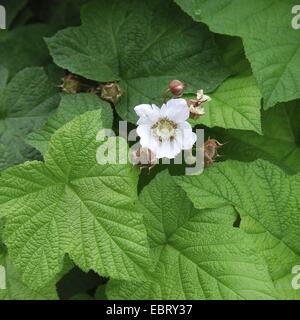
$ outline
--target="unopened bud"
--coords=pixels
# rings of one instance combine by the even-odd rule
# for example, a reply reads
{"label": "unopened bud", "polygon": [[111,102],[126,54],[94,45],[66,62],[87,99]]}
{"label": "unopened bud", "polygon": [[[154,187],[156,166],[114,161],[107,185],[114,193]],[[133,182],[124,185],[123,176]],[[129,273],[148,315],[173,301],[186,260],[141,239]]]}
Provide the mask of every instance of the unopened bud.
{"label": "unopened bud", "polygon": [[62,78],[63,82],[60,86],[63,92],[71,94],[75,94],[81,91],[81,86],[80,81],[78,77],[72,74],[67,74],[69,75],[66,75]]}
{"label": "unopened bud", "polygon": [[140,148],[138,149],[133,151],[131,157],[132,163],[137,166],[138,166],[142,169],[144,168],[148,168],[150,169],[154,167],[157,163],[157,159],[155,153],[153,153],[150,149],[146,148]]}
{"label": "unopened bud", "polygon": [[169,84],[169,89],[171,93],[172,93],[174,97],[178,97],[182,96],[182,95],[184,91],[186,86],[180,81],[178,80],[172,80]]}
{"label": "unopened bud", "polygon": [[116,105],[119,99],[122,95],[123,94],[122,90],[118,84],[114,82],[114,83],[101,84],[99,87],[99,88],[101,91],[100,95],[102,99],[103,99],[112,103],[115,105]]}
{"label": "unopened bud", "polygon": [[205,166],[208,166],[213,164],[216,157],[219,156],[217,151],[219,150],[217,149],[224,145],[222,144],[215,139],[209,139],[205,142],[204,147],[204,160]]}

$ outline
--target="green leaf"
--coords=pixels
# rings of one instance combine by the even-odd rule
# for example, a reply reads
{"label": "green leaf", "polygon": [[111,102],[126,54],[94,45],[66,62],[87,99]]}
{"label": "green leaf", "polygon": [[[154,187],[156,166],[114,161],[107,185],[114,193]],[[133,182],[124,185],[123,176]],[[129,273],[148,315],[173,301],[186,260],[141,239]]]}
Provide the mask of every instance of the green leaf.
{"label": "green leaf", "polygon": [[299,128],[300,118],[300,108],[299,101],[295,101],[287,104],[281,104],[267,111],[262,111],[262,126],[263,136],[257,134],[253,132],[233,130],[223,130],[219,129],[209,132],[210,136],[226,143],[219,152],[223,155],[221,159],[231,159],[249,162],[260,158],[271,161],[290,173],[295,173],[300,172],[300,146],[299,142],[300,132]]}
{"label": "green leaf", "polygon": [[5,241],[12,260],[17,268],[22,274],[22,280],[32,288],[39,288],[52,279],[61,269],[65,253],[69,254],[76,264],[85,271],[92,269],[104,276],[120,279],[129,279],[142,277],[145,270],[149,267],[147,238],[141,215],[133,209],[137,194],[138,171],[129,164],[97,164],[96,153],[101,143],[96,141],[97,134],[103,127],[100,111],[92,111],[78,117],[61,128],[52,136],[48,150],[44,157],[46,163],[34,161],[8,169],[0,178],[0,213],[8,215],[5,230]]}
{"label": "green leaf", "polygon": [[194,125],[199,124],[203,124],[209,127],[214,127],[216,126],[228,129],[237,129],[254,131],[260,134],[261,132],[261,116],[260,112],[261,102],[261,95],[259,90],[257,87],[255,79],[252,76],[229,78],[211,95],[212,101],[206,104],[205,109],[205,115],[197,120],[190,122]]}
{"label": "green leaf", "polygon": [[0,44],[1,48],[0,53],[0,63],[9,70],[9,75],[13,76],[19,71],[27,67],[39,66],[43,66],[51,62],[51,58],[44,42],[43,37],[52,35],[55,30],[52,26],[41,24],[36,24],[32,25],[28,25],[17,28],[11,31],[8,31],[3,39],[0,38]]}
{"label": "green leaf", "polygon": [[249,164],[233,161],[228,161],[214,165],[199,176],[189,177],[179,177],[175,179],[186,192],[197,208],[218,208],[225,205],[233,205],[241,216],[240,228],[250,235],[255,242],[258,251],[262,254],[266,261],[274,284],[282,298],[291,299],[300,299],[299,291],[294,290],[291,285],[292,275],[291,271],[294,265],[299,264],[300,256],[300,218],[299,214],[300,208],[299,194],[300,190],[300,175],[288,176],[277,167],[265,161],[259,160]]}
{"label": "green leaf", "polygon": [[165,171],[157,175],[157,176],[141,193],[139,201],[147,229],[151,249],[153,257],[156,262],[156,268],[152,276],[152,281],[140,283],[134,282],[110,281],[107,293],[110,299],[248,299],[272,299],[276,294],[265,263],[255,250],[254,244],[248,235],[232,225],[237,217],[232,207],[224,207],[214,210],[196,210],[182,189],[176,185],[174,179]]}
{"label": "green leaf", "polygon": [[77,116],[82,114],[88,111],[99,110],[101,111],[101,117],[104,128],[112,128],[113,115],[112,110],[109,103],[99,99],[96,95],[83,93],[82,94],[70,95],[63,95],[59,106],[56,113],[51,116],[48,120],[44,127],[33,132],[26,137],[26,142],[44,154],[48,148],[48,144],[52,135],[61,127],[68,122],[72,120]]}
{"label": "green leaf", "polygon": [[44,287],[44,288],[37,290],[33,290],[23,283],[21,279],[20,275],[16,270],[9,258],[8,255],[3,252],[0,252],[0,265],[5,268],[6,280],[6,289],[0,289],[0,300],[57,300],[58,298],[55,285],[53,283]]}
{"label": "green leaf", "polygon": [[291,11],[296,2],[291,0],[262,0],[258,1],[238,0],[214,0],[210,1],[202,0],[176,0],[176,3],[196,20],[206,23],[212,31],[219,33],[242,37],[247,57],[251,64],[254,75],[262,92],[264,99],[264,106],[266,110],[279,102],[284,102],[300,98],[300,80],[299,76],[300,68],[300,56],[299,52],[300,32],[293,29],[291,23],[293,16]]}
{"label": "green leaf", "polygon": [[47,118],[52,110],[57,106],[58,100],[55,89],[50,82],[42,68],[28,68],[18,73],[4,89],[0,93],[0,171],[14,164],[17,164],[36,157],[37,153],[29,146],[24,141],[25,136],[34,129],[40,127]]}
{"label": "green leaf", "polygon": [[148,2],[138,0],[120,1],[116,0],[108,1],[101,0],[90,3],[82,8],[82,26],[61,31],[46,41],[56,64],[63,68],[92,80],[103,82],[119,80],[124,93],[117,106],[117,111],[121,117],[135,123],[137,119],[133,108],[140,103],[162,102],[163,92],[167,87],[169,81],[178,78],[186,83],[191,93],[202,87],[206,92],[213,90],[229,75],[229,71],[222,64],[214,38],[204,25],[197,24],[184,14],[169,0],[163,1],[155,0]]}

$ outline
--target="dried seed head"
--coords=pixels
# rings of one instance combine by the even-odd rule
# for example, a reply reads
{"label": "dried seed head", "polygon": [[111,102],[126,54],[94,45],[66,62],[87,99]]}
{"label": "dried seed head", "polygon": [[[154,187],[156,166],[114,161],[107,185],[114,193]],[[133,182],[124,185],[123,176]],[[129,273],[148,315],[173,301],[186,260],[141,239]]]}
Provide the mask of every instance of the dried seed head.
{"label": "dried seed head", "polygon": [[190,112],[190,118],[194,120],[197,120],[199,117],[204,115],[205,113],[205,111],[203,105],[206,102],[211,101],[211,98],[203,93],[203,90],[198,90],[197,93],[197,98],[193,99],[188,99],[187,102]]}
{"label": "dried seed head", "polygon": [[81,88],[81,86],[80,81],[78,77],[72,74],[67,74],[69,75],[65,75],[62,79],[63,82],[60,86],[61,90],[66,93],[73,94],[80,92]]}
{"label": "dried seed head", "polygon": [[191,119],[196,120],[201,116],[202,116],[206,113],[205,112],[204,108],[198,100],[194,99],[188,99],[187,101],[188,107],[189,105],[190,117]]}
{"label": "dried seed head", "polygon": [[172,93],[174,97],[178,97],[182,96],[182,95],[184,91],[186,86],[180,81],[178,80],[172,80],[169,84],[169,91]]}
{"label": "dried seed head", "polygon": [[122,90],[118,84],[114,82],[115,83],[100,84],[99,87],[101,93],[100,94],[101,98],[114,104],[115,106],[122,95],[123,94]]}
{"label": "dried seed head", "polygon": [[224,145],[222,144],[215,139],[209,139],[205,142],[204,147],[204,160],[205,166],[208,166],[214,163],[215,158],[218,156],[218,148],[219,148]]}
{"label": "dried seed head", "polygon": [[151,169],[157,164],[157,160],[156,156],[150,149],[146,148],[140,148],[138,149],[133,151],[131,155],[131,159],[133,164],[139,167],[141,168],[139,169],[147,168]]}

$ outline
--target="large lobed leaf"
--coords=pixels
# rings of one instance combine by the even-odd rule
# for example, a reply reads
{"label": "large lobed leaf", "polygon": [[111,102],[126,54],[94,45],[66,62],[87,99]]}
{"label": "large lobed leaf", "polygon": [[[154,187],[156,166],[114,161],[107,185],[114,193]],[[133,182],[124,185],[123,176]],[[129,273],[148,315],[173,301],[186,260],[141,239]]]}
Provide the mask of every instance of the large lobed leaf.
{"label": "large lobed leaf", "polygon": [[149,282],[134,282],[110,281],[107,293],[110,299],[265,299],[271,299],[277,296],[265,263],[256,251],[254,244],[248,235],[241,230],[233,227],[237,215],[231,206],[210,210],[199,210],[195,209],[183,190],[175,184],[174,179],[165,171],[158,175],[142,192],[139,199],[140,209],[143,213],[153,258],[156,262],[156,267]]}
{"label": "large lobed leaf", "polygon": [[58,130],[51,139],[48,150],[44,157],[45,163],[34,161],[11,168],[4,172],[0,179],[0,215],[6,215],[5,240],[11,260],[22,275],[22,280],[30,287],[34,289],[40,288],[50,281],[62,269],[64,254],[68,253],[75,263],[85,271],[92,269],[102,275],[118,279],[128,279],[142,277],[145,270],[150,267],[146,234],[141,215],[134,210],[134,202],[137,196],[137,171],[128,164],[108,164],[99,165],[96,160],[96,151],[100,144],[96,139],[97,133],[103,126],[100,111],[92,111],[78,117]]}
{"label": "large lobed leaf", "polygon": [[197,21],[205,22],[212,31],[219,33],[242,37],[247,57],[250,61],[254,75],[262,92],[264,99],[264,105],[265,109],[270,108],[278,102],[284,102],[300,98],[300,81],[299,77],[300,65],[300,56],[299,52],[300,32],[293,29],[291,23],[293,16],[291,12],[293,7],[296,3],[291,0],[262,0],[258,1],[238,0],[196,0],[192,1],[186,0],[175,0],[181,7]]}
{"label": "large lobed leaf", "polygon": [[197,208],[216,208],[226,205],[233,205],[241,216],[240,228],[250,235],[255,242],[258,251],[262,254],[266,261],[274,284],[281,297],[288,299],[299,299],[299,291],[294,290],[291,285],[292,277],[292,268],[300,262],[300,204],[299,200],[300,184],[300,175],[288,176],[277,167],[265,161],[259,160],[249,164],[233,161],[228,161],[218,164],[207,170],[201,176],[175,178],[182,187]]}
{"label": "large lobed leaf", "polygon": [[121,117],[135,123],[137,119],[133,108],[140,103],[162,102],[163,91],[167,86],[169,81],[178,78],[188,84],[189,90],[194,91],[202,87],[205,91],[212,91],[229,75],[229,71],[223,66],[213,36],[204,25],[195,23],[169,0],[163,1],[142,1],[138,0],[120,1],[116,0],[108,1],[94,1],[83,7],[82,12],[82,26],[68,29],[58,32],[54,37],[47,39],[48,46],[56,64],[74,73],[96,81],[105,82],[119,80],[124,93],[117,106],[117,110]]}

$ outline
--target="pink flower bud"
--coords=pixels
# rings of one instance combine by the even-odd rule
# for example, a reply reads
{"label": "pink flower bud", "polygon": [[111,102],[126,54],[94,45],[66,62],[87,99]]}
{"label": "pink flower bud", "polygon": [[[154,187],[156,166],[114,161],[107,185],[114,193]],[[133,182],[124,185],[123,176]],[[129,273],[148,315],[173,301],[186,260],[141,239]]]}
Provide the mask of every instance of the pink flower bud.
{"label": "pink flower bud", "polygon": [[181,81],[177,80],[172,80],[169,84],[169,89],[172,94],[176,97],[180,97],[183,93],[184,89],[185,91],[185,86]]}

